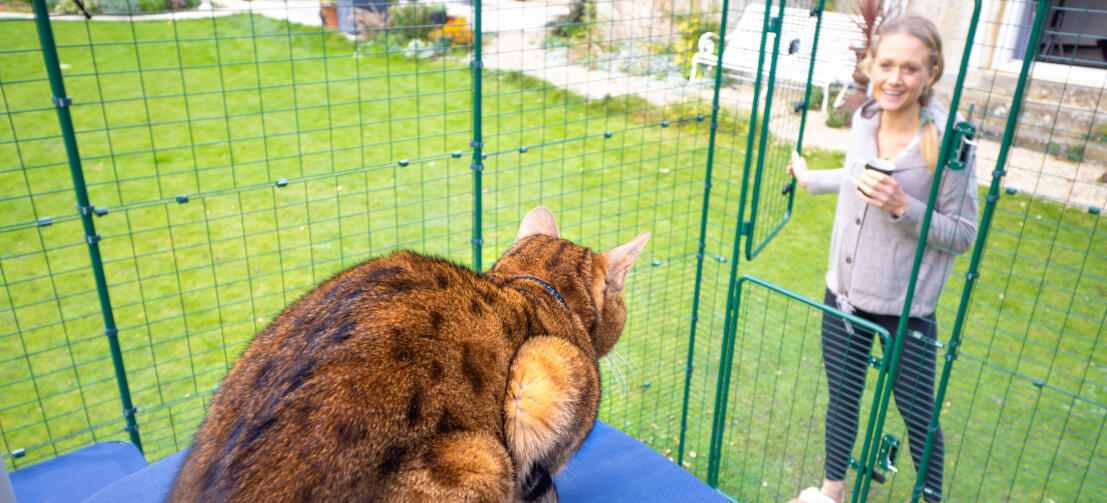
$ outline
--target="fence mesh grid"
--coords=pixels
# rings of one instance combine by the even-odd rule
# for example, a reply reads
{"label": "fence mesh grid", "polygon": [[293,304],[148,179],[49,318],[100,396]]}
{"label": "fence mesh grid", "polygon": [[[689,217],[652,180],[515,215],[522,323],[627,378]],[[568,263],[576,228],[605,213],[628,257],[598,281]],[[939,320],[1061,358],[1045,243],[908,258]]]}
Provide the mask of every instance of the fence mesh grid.
{"label": "fence mesh grid", "polygon": [[[712,436],[727,332],[738,339],[716,484],[738,500],[780,499],[821,479],[822,417],[806,409],[826,404],[815,309],[768,291],[733,298],[738,274],[756,275],[820,300],[833,202],[784,191],[789,152],[801,145],[815,167],[839,167],[842,155],[817,148],[841,86],[814,74],[809,92],[794,75],[813,49],[813,1],[769,2],[770,13],[782,12],[781,34],[765,33],[765,4],[727,1],[724,47],[717,44],[724,19],[721,2],[521,2],[483,1],[479,28],[472,3],[315,4],[269,1],[148,15],[120,13],[134,6],[102,2],[91,22],[56,16],[52,25],[86,186],[75,188],[33,19],[0,18],[0,307],[0,427],[5,465],[14,470],[101,440],[128,438],[88,249],[73,191],[88,190],[126,374],[147,459],[157,460],[188,445],[215,387],[246,343],[292,300],[342,268],[398,248],[412,248],[484,270],[510,245],[521,215],[539,203],[553,208],[564,236],[599,251],[647,230],[654,235],[628,282],[628,324],[615,353],[601,364],[606,388],[600,417],[708,480]],[[1107,236],[1098,210],[1107,204],[1103,62],[1090,50],[1105,12],[1093,2],[1069,2],[1051,9],[1017,133],[1009,147],[1003,139],[1035,2],[989,2],[974,40],[946,32],[947,46],[972,46],[959,113],[977,127],[980,209],[994,169],[1006,170],[987,241],[959,258],[938,307],[938,373],[943,372],[951,332],[964,334],[940,410],[946,446],[944,498],[953,502],[989,499],[1081,501],[1107,490],[1107,450],[1103,446],[1107,357],[1100,342],[1107,319]],[[917,477],[905,447],[896,474],[867,497],[882,500],[908,499]],[[818,42],[828,48],[850,29],[844,6],[826,6]],[[752,39],[743,60],[756,59],[764,37],[763,65],[728,63],[715,81],[715,55]],[[963,327],[956,327],[969,255],[983,256]],[[889,407],[886,430],[907,439],[895,407]],[[806,392],[781,391],[780,376],[796,377]],[[777,413],[793,414],[803,402],[803,419],[776,425]],[[751,347],[780,357],[759,367]],[[769,87],[771,52],[778,36],[776,72]],[[949,82],[960,57],[947,53]],[[333,9],[337,26],[319,28]]]}

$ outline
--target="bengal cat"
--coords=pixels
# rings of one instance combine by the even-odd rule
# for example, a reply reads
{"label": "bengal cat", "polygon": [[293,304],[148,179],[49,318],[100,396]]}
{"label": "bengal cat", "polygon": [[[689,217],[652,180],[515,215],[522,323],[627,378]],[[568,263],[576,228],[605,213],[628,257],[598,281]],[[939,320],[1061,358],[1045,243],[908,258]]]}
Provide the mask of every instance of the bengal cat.
{"label": "bengal cat", "polygon": [[167,500],[173,502],[246,501],[305,501],[470,502],[557,501],[557,494],[550,475],[561,469],[589,433],[596,418],[600,392],[598,360],[609,352],[621,334],[626,314],[621,294],[628,271],[650,236],[645,232],[626,244],[600,254],[561,238],[552,212],[540,206],[526,215],[513,245],[487,273],[479,274],[443,260],[403,251],[346,269],[292,304],[255,338],[236,362],[214,397]]}

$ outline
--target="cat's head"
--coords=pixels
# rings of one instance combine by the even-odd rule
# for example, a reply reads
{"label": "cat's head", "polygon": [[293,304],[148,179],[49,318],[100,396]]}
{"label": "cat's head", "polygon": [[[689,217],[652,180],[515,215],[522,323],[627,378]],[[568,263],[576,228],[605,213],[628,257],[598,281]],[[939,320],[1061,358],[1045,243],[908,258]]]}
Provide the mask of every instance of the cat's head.
{"label": "cat's head", "polygon": [[560,238],[555,218],[550,209],[540,206],[529,212],[523,220],[512,247],[499,259],[490,272],[517,276],[528,276],[537,278],[552,285],[581,320],[590,335],[597,358],[603,357],[613,348],[621,333],[626,315],[622,294],[626,275],[650,237],[650,233],[642,233],[624,245],[599,253]]}

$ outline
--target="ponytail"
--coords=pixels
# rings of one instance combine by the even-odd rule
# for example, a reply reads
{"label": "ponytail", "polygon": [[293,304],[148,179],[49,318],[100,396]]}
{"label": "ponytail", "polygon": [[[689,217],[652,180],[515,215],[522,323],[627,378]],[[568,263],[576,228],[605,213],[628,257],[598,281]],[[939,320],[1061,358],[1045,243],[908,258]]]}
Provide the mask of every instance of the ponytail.
{"label": "ponytail", "polygon": [[920,150],[923,158],[929,170],[933,173],[937,165],[940,145],[938,129],[934,122],[930,121],[922,127],[920,135]]}

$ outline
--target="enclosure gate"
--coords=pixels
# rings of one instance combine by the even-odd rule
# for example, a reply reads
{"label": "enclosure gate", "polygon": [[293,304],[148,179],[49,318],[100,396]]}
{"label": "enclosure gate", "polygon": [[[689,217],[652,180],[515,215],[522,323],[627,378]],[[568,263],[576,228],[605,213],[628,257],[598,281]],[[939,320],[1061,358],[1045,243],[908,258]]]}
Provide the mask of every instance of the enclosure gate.
{"label": "enclosure gate", "polygon": [[[521,211],[536,204],[555,205],[564,235],[604,248],[617,244],[620,230],[652,230],[652,263],[640,264],[627,294],[631,315],[620,349],[642,363],[632,383],[618,366],[605,362],[605,378],[624,388],[604,395],[603,418],[657,449],[737,501],[778,500],[821,478],[823,372],[816,333],[823,317],[875,333],[884,355],[873,358],[854,464],[851,501],[901,498],[894,474],[911,463],[895,457],[907,438],[886,420],[903,340],[922,335],[905,329],[931,217],[923,222],[903,314],[896,334],[739,269],[773,260],[766,248],[791,218],[796,186],[783,172],[792,151],[802,151],[824,1],[779,0],[744,6],[743,14],[760,16],[760,48],[750,104],[725,105],[723,57],[733,6],[724,0],[719,16],[717,57],[709,105],[692,98],[657,102],[576,94],[511,68],[508,29],[485,41],[481,1],[453,27],[471,26],[470,42],[428,49],[393,29],[366,28],[373,40],[361,45],[313,30],[299,31],[256,15],[170,21],[171,35],[131,20],[129,36],[105,24],[50,22],[45,0],[33,0],[39,44],[0,51],[13,66],[42,58],[44,79],[0,74],[7,128],[4,146],[20,164],[0,173],[20,186],[5,192],[4,246],[0,258],[8,331],[0,335],[0,426],[6,465],[16,468],[123,432],[153,460],[187,446],[214,388],[251,336],[295,297],[334,271],[397,247],[418,248],[484,269],[509,242]],[[935,403],[942,404],[968,320],[1032,64],[1050,6],[1038,2],[971,256],[949,285],[962,287],[948,341],[924,341],[944,352]],[[594,44],[628,45],[632,55],[591,59],[590,66],[632,70],[637,33],[636,19],[602,21],[596,9],[618,11],[614,2],[580,2],[581,17],[563,22],[564,41],[542,40],[542,59]],[[944,171],[964,171],[975,128],[950,113],[928,206],[933,207]],[[1101,418],[1076,496],[1104,490]],[[981,10],[976,1],[950,109],[958,112]],[[806,54],[808,82],[797,88],[776,79],[785,55]],[[912,502],[926,497],[923,472],[906,481]],[[941,407],[937,406],[920,465],[930,458]],[[813,20],[812,39],[790,38],[791,28]],[[114,372],[104,372],[99,338],[106,335]],[[674,25],[705,14],[690,8],[666,21]],[[43,99],[52,99],[56,126],[43,119]],[[11,20],[2,21],[26,39],[31,29]],[[872,479],[893,488],[869,496]],[[78,285],[90,270],[95,289]],[[1092,230],[1086,255],[1091,252],[1100,232]],[[564,65],[545,60],[546,75]]]}

